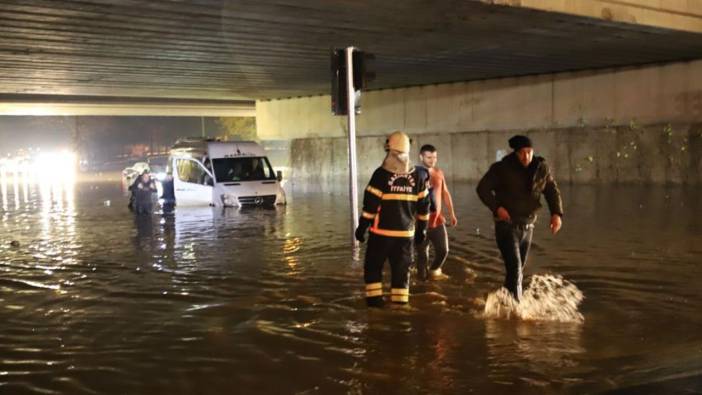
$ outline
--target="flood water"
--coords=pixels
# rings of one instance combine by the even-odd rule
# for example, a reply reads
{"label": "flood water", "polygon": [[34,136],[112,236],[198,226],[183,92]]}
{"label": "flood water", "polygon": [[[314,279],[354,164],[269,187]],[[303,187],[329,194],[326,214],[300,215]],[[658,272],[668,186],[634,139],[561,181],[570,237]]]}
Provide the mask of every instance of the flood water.
{"label": "flood water", "polygon": [[452,185],[460,226],[450,229],[451,252],[444,269],[450,280],[412,284],[411,308],[368,310],[363,301],[362,267],[350,248],[346,196],[291,191],[288,205],[274,210],[194,209],[177,208],[176,215],[135,217],[128,210],[118,182],[80,182],[74,185],[43,187],[15,183],[3,184],[0,205],[0,384],[1,394],[58,394],[393,393],[597,393],[610,391],[634,393],[682,393],[702,391],[702,193],[693,189],[657,187],[562,187],[566,213],[562,232],[553,238],[542,215],[537,227],[525,277],[550,276],[570,282],[585,297],[576,308],[582,319],[565,322],[484,317],[486,297],[500,288],[504,270],[494,242],[490,213],[478,201],[472,184]]}

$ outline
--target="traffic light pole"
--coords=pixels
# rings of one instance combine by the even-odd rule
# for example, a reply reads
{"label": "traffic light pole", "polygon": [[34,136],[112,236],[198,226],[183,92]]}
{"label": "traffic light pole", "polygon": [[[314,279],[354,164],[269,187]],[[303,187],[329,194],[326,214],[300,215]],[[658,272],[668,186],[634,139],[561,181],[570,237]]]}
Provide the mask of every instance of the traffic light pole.
{"label": "traffic light pole", "polygon": [[345,49],[347,94],[348,133],[349,143],[349,171],[350,176],[349,183],[349,188],[351,211],[351,222],[352,226],[351,233],[352,247],[358,247],[358,242],[354,236],[355,230],[358,226],[358,222],[359,218],[358,209],[357,170],[356,151],[355,97],[355,90],[353,82],[353,47],[348,47]]}

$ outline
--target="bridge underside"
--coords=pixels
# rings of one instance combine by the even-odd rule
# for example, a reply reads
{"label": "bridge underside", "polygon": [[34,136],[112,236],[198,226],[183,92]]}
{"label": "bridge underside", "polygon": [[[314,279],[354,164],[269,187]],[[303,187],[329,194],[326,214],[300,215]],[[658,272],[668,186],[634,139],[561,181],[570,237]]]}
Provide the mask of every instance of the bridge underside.
{"label": "bridge underside", "polygon": [[[60,102],[68,96],[79,102],[100,98],[139,98],[156,101],[167,99],[206,100],[254,100],[323,94],[329,91],[329,48],[354,45],[376,55],[374,68],[378,78],[369,87],[375,89],[611,67],[693,59],[702,54],[702,34],[592,17],[496,4],[516,2],[456,0],[433,2],[418,0],[391,2],[327,0],[276,0],[236,1],[214,0],[191,2],[116,0],[40,0],[24,1],[0,0],[0,68],[0,92],[3,102],[21,102],[30,96],[41,95],[47,102]],[[16,111],[5,106],[4,115]]]}

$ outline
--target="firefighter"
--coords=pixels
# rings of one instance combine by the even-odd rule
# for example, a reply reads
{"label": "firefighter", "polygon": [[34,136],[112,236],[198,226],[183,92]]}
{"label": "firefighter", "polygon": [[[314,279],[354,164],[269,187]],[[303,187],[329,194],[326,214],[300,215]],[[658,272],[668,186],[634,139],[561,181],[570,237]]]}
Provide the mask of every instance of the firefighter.
{"label": "firefighter", "polygon": [[382,272],[385,261],[389,261],[391,269],[391,291],[390,300],[394,303],[406,305],[409,301],[409,269],[412,259],[412,241],[418,244],[424,243],[429,215],[429,203],[426,177],[419,174],[414,166],[409,163],[410,140],[404,132],[396,131],[389,136],[385,145],[386,156],[381,166],[375,170],[364,193],[363,210],[355,236],[359,242],[364,242],[366,230],[371,228],[365,257],[364,268],[365,291],[367,306],[380,308],[383,304]]}

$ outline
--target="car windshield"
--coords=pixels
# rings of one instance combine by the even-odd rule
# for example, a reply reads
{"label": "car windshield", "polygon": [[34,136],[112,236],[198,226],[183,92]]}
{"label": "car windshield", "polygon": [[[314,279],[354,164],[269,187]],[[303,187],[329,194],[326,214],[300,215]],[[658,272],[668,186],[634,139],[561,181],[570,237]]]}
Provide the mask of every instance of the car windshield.
{"label": "car windshield", "polygon": [[272,169],[266,157],[245,157],[243,158],[221,158],[212,160],[215,174],[217,182],[255,181],[262,180],[275,180],[276,178]]}

